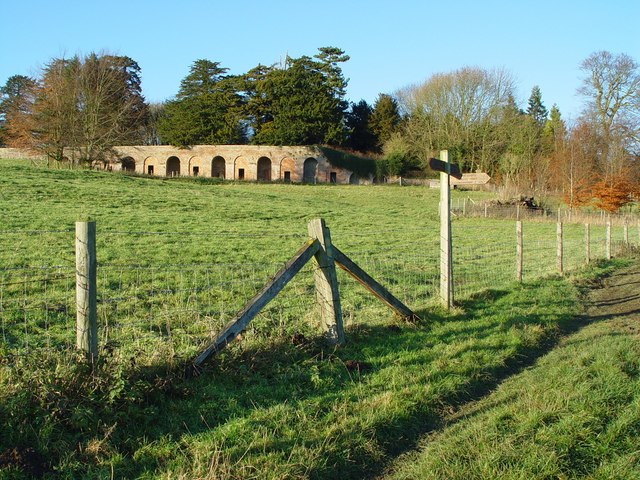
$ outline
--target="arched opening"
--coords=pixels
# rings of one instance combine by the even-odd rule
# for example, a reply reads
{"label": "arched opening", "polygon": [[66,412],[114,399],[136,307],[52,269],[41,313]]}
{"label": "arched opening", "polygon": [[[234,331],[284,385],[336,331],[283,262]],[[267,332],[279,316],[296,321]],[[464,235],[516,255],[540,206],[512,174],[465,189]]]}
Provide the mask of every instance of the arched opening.
{"label": "arched opening", "polygon": [[317,169],[318,161],[314,158],[308,158],[304,161],[303,168],[303,183],[316,183]]}
{"label": "arched opening", "polygon": [[358,174],[352,173],[349,178],[349,184],[354,185],[358,185],[360,181]]}
{"label": "arched opening", "polygon": [[180,162],[179,158],[175,156],[172,156],[167,159],[166,168],[166,176],[171,177],[180,176]]}
{"label": "arched opening", "polygon": [[211,174],[212,177],[224,179],[225,175],[226,166],[224,157],[217,156],[212,159]]}
{"label": "arched opening", "polygon": [[131,157],[126,157],[122,159],[121,160],[121,170],[124,171],[131,172],[135,172],[135,169],[136,165],[135,160]]}
{"label": "arched opening", "polygon": [[272,164],[271,160],[267,157],[259,157],[257,164],[257,181],[271,181],[271,168]]}

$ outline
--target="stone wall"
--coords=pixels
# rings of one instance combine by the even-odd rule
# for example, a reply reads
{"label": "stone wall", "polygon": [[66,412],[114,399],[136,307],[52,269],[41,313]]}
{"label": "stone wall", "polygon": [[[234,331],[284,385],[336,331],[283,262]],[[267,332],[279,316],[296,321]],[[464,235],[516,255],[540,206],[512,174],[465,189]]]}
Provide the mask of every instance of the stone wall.
{"label": "stone wall", "polygon": [[300,146],[287,147],[231,145],[199,145],[183,149],[170,146],[144,146],[116,147],[117,156],[110,166],[115,170],[130,170],[138,173],[159,176],[192,176],[215,177],[233,180],[258,181],[276,181],[300,183],[358,183],[362,181],[350,171],[331,165],[319,148],[314,147]]}
{"label": "stone wall", "polygon": [[44,159],[44,155],[37,154],[25,149],[9,148],[0,148],[0,159]]}
{"label": "stone wall", "polygon": [[[311,146],[281,146],[213,145],[199,145],[188,148],[179,148],[171,146],[119,146],[114,148],[115,154],[107,169],[117,171],[130,171],[145,175],[162,176],[189,176],[214,177],[232,180],[257,181],[274,181],[298,183],[331,183],[346,184],[371,183],[373,178],[362,179],[349,170],[332,165],[319,148]],[[33,158],[27,152],[16,149],[0,149],[0,158]]]}

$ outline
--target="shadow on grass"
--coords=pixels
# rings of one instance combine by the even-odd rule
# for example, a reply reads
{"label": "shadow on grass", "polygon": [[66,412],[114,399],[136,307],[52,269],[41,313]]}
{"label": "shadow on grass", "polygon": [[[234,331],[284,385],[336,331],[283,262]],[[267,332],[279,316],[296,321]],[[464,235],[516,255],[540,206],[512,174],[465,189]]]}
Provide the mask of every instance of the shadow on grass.
{"label": "shadow on grass", "polygon": [[[78,409],[69,404],[56,421],[56,438],[64,438],[64,445],[77,445],[74,455],[79,464],[97,465],[96,459],[88,457],[86,445],[93,438],[106,438],[120,458],[117,467],[119,474],[131,478],[161,470],[167,460],[148,448],[140,449],[158,442],[177,444],[185,434],[194,437],[223,425],[231,419],[246,418],[247,425],[260,428],[259,419],[250,416],[259,409],[303,403],[314,404],[313,416],[328,414],[333,406],[353,395],[352,386],[375,378],[389,366],[390,358],[404,368],[430,368],[438,358],[431,350],[438,346],[462,345],[446,359],[453,362],[469,351],[498,350],[495,365],[484,368],[476,365],[455,388],[434,398],[417,399],[412,407],[368,425],[368,434],[382,450],[383,455],[375,455],[365,450],[333,452],[317,466],[310,466],[305,470],[309,478],[334,478],[338,470],[341,478],[362,478],[380,474],[385,466],[385,459],[413,448],[422,436],[442,427],[445,417],[463,404],[483,397],[505,379],[532,364],[555,345],[560,335],[579,329],[584,324],[570,315],[552,316],[532,313],[526,307],[531,301],[531,294],[517,294],[520,287],[515,287],[516,294],[505,290],[490,290],[474,296],[449,312],[436,308],[417,312],[422,320],[412,325],[397,321],[388,325],[357,325],[347,330],[347,345],[339,349],[327,349],[320,338],[306,338],[301,334],[254,347],[244,347],[241,342],[214,358],[197,378],[183,378],[180,369],[166,365],[138,369],[135,376],[128,378],[116,400],[107,408],[89,404],[86,408],[96,407],[90,422],[83,424],[74,419]],[[480,345],[479,341],[510,329],[540,326],[542,333],[531,342],[523,342],[514,348]],[[269,447],[286,457],[301,439],[274,438]],[[69,456],[69,450],[59,451],[54,447],[41,445],[48,460],[48,469],[59,468],[60,457]],[[229,450],[230,462],[240,461],[252,451],[252,441],[245,438],[245,446]],[[519,313],[504,319],[505,306]],[[74,474],[84,475],[83,467],[70,467]],[[66,399],[67,403],[82,403],[80,399]]]}

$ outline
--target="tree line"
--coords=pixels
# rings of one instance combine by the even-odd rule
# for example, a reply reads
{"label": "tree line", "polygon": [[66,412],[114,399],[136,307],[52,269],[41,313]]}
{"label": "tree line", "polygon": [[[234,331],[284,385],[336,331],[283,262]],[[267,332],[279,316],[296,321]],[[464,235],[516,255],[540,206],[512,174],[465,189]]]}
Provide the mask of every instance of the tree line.
{"label": "tree line", "polygon": [[613,211],[639,197],[640,68],[629,55],[595,52],[581,63],[582,82],[577,91],[584,100],[584,110],[576,121],[568,126],[556,105],[547,110],[539,86],[533,86],[525,109],[520,108],[515,98],[515,82],[507,70],[467,67],[434,75],[422,82],[389,94],[380,94],[372,106],[364,100],[355,103],[346,100],[347,81],[340,66],[350,58],[337,47],[321,47],[314,56],[288,57],[272,66],[259,65],[244,74],[234,75],[218,62],[200,58],[191,65],[175,97],[161,104],[148,104],[142,96],[140,67],[132,58],[105,53],[50,60],[35,79],[15,74],[0,90],[0,144],[33,149],[54,160],[63,161],[65,149],[77,152],[73,162],[90,164],[108,161],[113,145],[168,144],[182,147],[199,144],[328,145],[362,153],[377,160],[378,176],[425,174],[428,159],[442,149],[449,149],[450,157],[466,171],[485,171],[505,187],[539,196],[551,191],[560,193],[571,208],[595,202],[598,207]]}

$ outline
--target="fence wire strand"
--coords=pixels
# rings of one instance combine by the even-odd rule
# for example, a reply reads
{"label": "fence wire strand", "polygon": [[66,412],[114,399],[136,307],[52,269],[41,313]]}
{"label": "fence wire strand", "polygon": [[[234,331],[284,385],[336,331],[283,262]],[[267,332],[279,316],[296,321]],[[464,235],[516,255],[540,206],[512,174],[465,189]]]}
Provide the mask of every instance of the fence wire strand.
{"label": "fence wire strand", "polygon": [[[304,234],[280,235],[274,233],[98,231],[98,316],[101,347],[150,362],[165,358],[189,358],[214,338],[287,262],[308,236]],[[37,349],[70,350],[75,347],[75,258],[73,229],[48,230],[0,231],[0,352],[19,354]],[[438,300],[440,277],[440,234],[435,224],[430,226],[350,232],[333,232],[333,240],[347,256],[414,311],[423,311]],[[504,287],[516,281],[516,231],[513,221],[497,218],[468,218],[473,211],[468,208],[452,222],[453,287],[456,299],[462,300],[484,289]],[[314,281],[315,264],[312,260],[255,318],[243,334],[243,342],[319,334],[320,316]],[[523,278],[527,281],[558,272],[556,222],[524,221],[523,226]],[[388,309],[341,269],[337,271],[345,327],[376,318],[389,318]],[[563,270],[575,270],[586,263],[585,226],[568,222],[563,228]],[[614,254],[628,244],[640,245],[640,228],[613,226],[611,243]],[[606,225],[593,223],[590,228],[589,252],[592,259],[606,256]],[[183,246],[189,246],[190,255],[176,253]],[[36,237],[39,248],[34,250],[32,237]]]}

